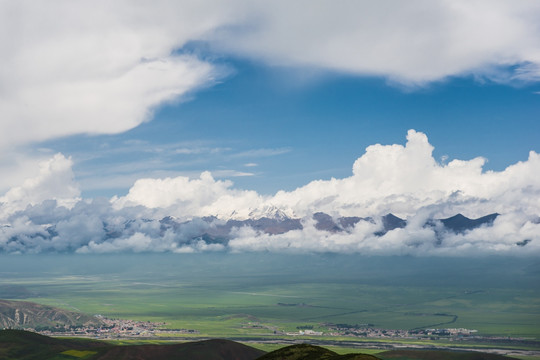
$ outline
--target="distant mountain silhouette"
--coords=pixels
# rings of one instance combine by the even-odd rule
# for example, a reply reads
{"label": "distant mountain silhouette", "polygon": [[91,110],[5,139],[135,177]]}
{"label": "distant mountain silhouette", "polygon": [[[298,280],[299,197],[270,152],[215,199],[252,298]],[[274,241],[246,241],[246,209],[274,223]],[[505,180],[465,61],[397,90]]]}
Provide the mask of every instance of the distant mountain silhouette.
{"label": "distant mountain silhouette", "polygon": [[358,222],[363,221],[374,221],[370,218],[352,217],[340,217],[335,220],[329,215],[325,213],[321,212],[315,212],[312,217],[316,221],[315,228],[318,230],[326,231],[334,233],[337,232],[347,231],[354,227]]}
{"label": "distant mountain silhouette", "polygon": [[[159,221],[159,235],[164,237],[166,233],[172,233],[177,235],[179,245],[189,245],[196,244],[202,240],[208,244],[221,244],[225,245],[236,236],[234,229],[243,228],[249,228],[260,234],[277,235],[296,230],[302,230],[312,219],[317,230],[333,233],[348,232],[353,232],[355,226],[361,222],[367,222],[379,225],[379,229],[372,234],[379,238],[390,231],[406,227],[408,221],[390,213],[383,216],[363,217],[352,216],[346,217],[337,217],[321,212],[316,212],[311,215],[307,214],[302,218],[293,217],[275,207],[271,207],[252,212],[253,217],[221,219],[215,216],[195,217],[189,220],[183,220],[170,216],[164,217],[160,220],[151,219],[127,220],[119,224],[111,224],[103,222],[104,241],[120,238],[136,233],[138,229],[138,222],[152,222]],[[448,218],[440,219],[431,218],[426,220],[424,227],[432,228],[441,242],[445,233],[452,232],[459,234],[475,229],[481,226],[491,226],[499,214],[494,213],[476,219],[472,219],[460,214]],[[46,232],[40,231],[35,233],[25,234],[25,238],[42,238],[54,237],[56,233],[56,225],[51,225],[46,228]],[[521,247],[525,246],[533,240],[529,239],[522,239],[515,244]],[[18,298],[26,297],[19,288]],[[14,236],[13,241],[25,241]],[[536,218],[532,222],[540,222],[540,218]],[[73,248],[66,251],[77,250]]]}
{"label": "distant mountain silhouette", "polygon": [[474,219],[468,218],[461,214],[455,215],[449,218],[443,219],[440,220],[446,228],[451,230],[457,233],[462,233],[465,231],[474,229],[479,227],[483,225],[492,225],[493,221],[500,215],[497,213],[493,213],[480,218]]}
{"label": "distant mountain silhouette", "polygon": [[325,213],[321,212],[318,212],[313,214],[312,218],[316,221],[315,228],[318,230],[320,230],[332,232],[336,232],[343,231],[343,229],[337,224],[336,224],[331,216]]}
{"label": "distant mountain silhouette", "polygon": [[407,223],[406,220],[400,218],[390,213],[381,218],[382,222],[383,228],[382,230],[375,233],[376,236],[382,236],[387,233],[387,232],[398,228],[402,228],[406,227]]}

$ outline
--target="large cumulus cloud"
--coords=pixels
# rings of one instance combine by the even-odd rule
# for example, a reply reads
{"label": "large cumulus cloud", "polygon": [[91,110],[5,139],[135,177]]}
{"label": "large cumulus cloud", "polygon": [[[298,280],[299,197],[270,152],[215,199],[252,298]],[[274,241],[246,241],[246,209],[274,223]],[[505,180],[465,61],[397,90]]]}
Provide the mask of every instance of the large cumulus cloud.
{"label": "large cumulus cloud", "polygon": [[537,213],[540,208],[540,199],[537,195],[540,188],[540,155],[531,150],[527,161],[514,164],[500,172],[482,170],[486,160],[480,157],[470,160],[454,160],[446,164],[438,163],[432,156],[433,149],[425,134],[409,130],[406,145],[373,145],[368,147],[365,154],[354,162],[352,176],[344,179],[332,179],[328,181],[314,181],[292,192],[278,192],[272,201],[282,206],[291,206],[300,212],[305,210],[312,211],[316,209],[332,213],[336,211],[343,215],[353,215],[368,216],[374,213],[392,212],[405,216],[413,215],[423,208],[429,207],[443,216],[463,211],[471,216],[481,216],[489,212],[498,212],[523,211],[529,213]]}
{"label": "large cumulus cloud", "polygon": [[[9,191],[1,199],[0,212],[3,225],[0,229],[0,249],[5,252],[71,251],[80,252],[162,251],[172,252],[219,251],[354,252],[373,254],[462,255],[494,253],[538,255],[540,247],[540,154],[530,152],[528,160],[514,164],[501,171],[483,171],[484,158],[439,163],[432,156],[433,148],[425,134],[410,129],[405,145],[371,145],[354,164],[351,176],[342,179],[316,180],[291,192],[281,191],[272,196],[263,196],[254,191],[236,189],[231,181],[216,180],[207,172],[194,179],[185,177],[137,180],[126,196],[109,199],[78,199],[79,194],[71,172],[71,161],[59,154],[43,164],[40,175]],[[425,223],[460,213],[473,218],[494,212],[501,214],[491,224],[460,232],[450,231],[436,221],[429,226]],[[341,216],[370,217],[336,232],[318,228],[312,214],[321,211],[337,219]],[[300,219],[287,231],[275,230],[265,231],[244,219],[256,219],[266,216],[280,222],[288,218]],[[407,219],[406,227],[383,231],[383,216],[390,212]]]}

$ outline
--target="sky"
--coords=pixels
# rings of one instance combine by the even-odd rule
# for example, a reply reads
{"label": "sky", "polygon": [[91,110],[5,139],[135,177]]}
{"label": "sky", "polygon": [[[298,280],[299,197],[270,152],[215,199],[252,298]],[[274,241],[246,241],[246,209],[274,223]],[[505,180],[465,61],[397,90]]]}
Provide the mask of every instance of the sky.
{"label": "sky", "polygon": [[[540,4],[536,1],[322,1],[268,2],[238,1],[115,1],[53,1],[45,3],[0,0],[0,165],[0,252],[78,251],[82,252],[231,250],[248,251],[294,248],[298,251],[437,254],[465,255],[472,253],[540,253]],[[228,244],[193,243],[185,232],[165,235],[143,226],[127,231],[126,222],[144,219],[158,227],[160,219],[168,215],[186,221],[211,215],[223,220],[260,215],[273,208],[303,221],[304,230],[273,237],[241,228]],[[410,220],[406,230],[389,232],[382,244],[374,245],[373,227],[353,229],[346,234],[323,234],[313,230],[311,215],[318,210],[336,216],[380,217],[390,212]],[[448,217],[460,212],[472,219],[495,212],[502,214],[491,227],[456,236],[449,234],[441,245],[435,234],[421,227],[423,219]],[[118,224],[122,236],[111,240],[107,224]],[[513,246],[528,239],[528,246]]]}

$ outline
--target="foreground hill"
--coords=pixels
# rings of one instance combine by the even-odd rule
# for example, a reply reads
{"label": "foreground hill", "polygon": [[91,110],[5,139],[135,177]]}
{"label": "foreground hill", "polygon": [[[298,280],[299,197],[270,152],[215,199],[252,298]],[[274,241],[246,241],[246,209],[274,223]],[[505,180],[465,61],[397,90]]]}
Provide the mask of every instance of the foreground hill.
{"label": "foreground hill", "polygon": [[258,360],[381,360],[375,356],[364,354],[353,354],[339,355],[334,352],[324,348],[307,344],[300,344],[289,346],[273,351],[257,359]]}
{"label": "foreground hill", "polygon": [[103,360],[165,360],[174,359],[207,360],[254,360],[259,358],[265,352],[236,342],[228,340],[214,339],[209,340],[185,343],[179,344],[116,346],[96,357],[90,359]]}
{"label": "foreground hill", "polygon": [[69,359],[72,357],[56,357],[64,352],[69,351],[75,354],[79,353],[96,354],[100,351],[105,350],[111,346],[103,342],[84,339],[61,339],[53,338],[22,330],[0,330],[0,359],[5,360],[37,360],[60,359]]}
{"label": "foreground hill", "polygon": [[466,351],[461,352],[453,351],[425,350],[392,350],[379,353],[376,355],[385,360],[504,360],[515,359],[513,358],[496,354]]}
{"label": "foreground hill", "polygon": [[100,320],[92,316],[76,312],[68,311],[53,307],[25,301],[12,301],[0,299],[0,329],[7,328],[15,329],[53,327],[59,326],[63,327],[78,326],[90,326],[88,325],[98,326],[102,324]]}
{"label": "foreground hill", "polygon": [[168,360],[173,359],[206,360],[255,360],[265,352],[242,344],[227,340],[210,340],[177,344],[151,345],[133,345],[129,346],[113,345],[106,342],[82,339],[65,339],[53,338],[20,330],[2,330],[0,334],[0,360],[67,360],[71,359],[98,360]]}
{"label": "foreground hill", "polygon": [[381,352],[377,356],[362,354],[350,354],[340,355],[322,347],[305,344],[292,345],[268,353],[233,341],[217,339],[176,344],[150,345],[114,345],[104,341],[70,338],[53,338],[21,330],[0,330],[0,359],[6,360],[158,360],[184,359],[189,360],[509,360],[513,358],[500,355],[475,352],[459,352],[428,350],[397,350]]}

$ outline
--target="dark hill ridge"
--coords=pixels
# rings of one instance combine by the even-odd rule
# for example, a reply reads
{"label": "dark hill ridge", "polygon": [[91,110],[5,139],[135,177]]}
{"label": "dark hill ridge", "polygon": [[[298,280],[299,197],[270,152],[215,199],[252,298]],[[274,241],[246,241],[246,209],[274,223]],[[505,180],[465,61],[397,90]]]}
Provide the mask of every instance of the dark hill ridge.
{"label": "dark hill ridge", "polygon": [[103,323],[95,317],[80,313],[65,310],[53,307],[25,301],[18,301],[0,300],[0,329],[18,329],[42,327],[68,326],[87,326],[91,325],[98,326]]}
{"label": "dark hill ridge", "polygon": [[256,360],[279,360],[283,359],[292,360],[304,360],[302,359],[311,360],[319,360],[328,359],[338,354],[327,349],[317,346],[306,344],[298,344],[281,348],[266,354]]}
{"label": "dark hill ridge", "polygon": [[116,346],[91,359],[100,360],[167,360],[171,359],[202,360],[254,360],[259,358],[265,352],[230,340],[214,339],[201,341],[178,344],[149,345]]}
{"label": "dark hill ridge", "polygon": [[183,360],[382,360],[509,360],[513,358],[495,354],[472,352],[460,352],[429,350],[394,350],[380,353],[376,356],[356,353],[341,355],[324,348],[307,344],[300,344],[285,347],[266,354],[262,351],[233,341],[216,339],[175,344],[152,345],[114,345],[103,341],[84,339],[77,339],[53,338],[21,330],[0,330],[0,360],[44,360],[75,359],[79,358],[87,360],[169,360],[174,359]]}
{"label": "dark hill ridge", "polygon": [[109,348],[111,346],[103,342],[84,339],[61,339],[49,337],[26,331],[20,330],[0,330],[0,359],[7,360],[31,360],[68,359],[71,357],[58,357],[62,352],[70,350],[89,351],[96,354]]}
{"label": "dark hill ridge", "polygon": [[372,355],[362,354],[353,354],[339,355],[336,353],[322,347],[306,344],[295,345],[289,346],[273,351],[257,359],[258,360],[381,360],[377,357]]}
{"label": "dark hill ridge", "polygon": [[52,338],[21,330],[1,330],[0,335],[0,359],[7,360],[43,360],[74,359],[78,356],[69,356],[69,351],[86,352],[84,360],[169,360],[174,359],[197,360],[255,360],[266,352],[229,340],[209,340],[176,344],[152,345],[113,345],[100,341],[81,339],[68,339]]}
{"label": "dark hill ridge", "polygon": [[470,351],[450,351],[428,350],[393,350],[382,352],[377,354],[382,360],[509,360],[514,358],[497,354],[485,353]]}

